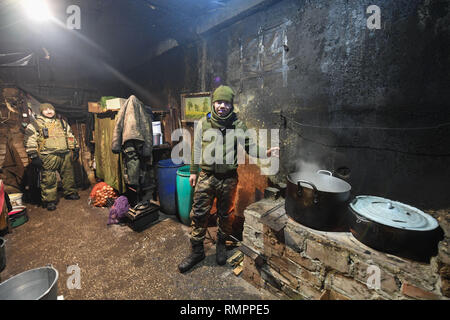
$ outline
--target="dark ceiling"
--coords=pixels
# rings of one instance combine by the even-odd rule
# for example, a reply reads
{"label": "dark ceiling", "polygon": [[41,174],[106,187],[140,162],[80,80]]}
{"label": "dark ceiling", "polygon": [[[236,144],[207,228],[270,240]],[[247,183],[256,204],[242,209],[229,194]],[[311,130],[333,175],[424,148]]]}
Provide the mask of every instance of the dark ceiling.
{"label": "dark ceiling", "polygon": [[215,13],[225,7],[228,0],[78,0],[46,0],[53,14],[64,26],[70,14],[65,13],[68,5],[79,5],[81,13],[81,29],[76,31],[61,27],[53,22],[40,23],[29,20],[26,16],[18,0],[1,0],[0,5],[0,53],[25,52],[34,52],[40,55],[45,55],[42,47],[48,51],[55,64],[83,68],[85,73],[98,72],[98,67],[105,63],[122,72],[129,70],[147,61],[156,54],[159,45],[171,39],[171,43],[181,44],[195,40],[198,36],[195,32],[197,23],[204,17]]}

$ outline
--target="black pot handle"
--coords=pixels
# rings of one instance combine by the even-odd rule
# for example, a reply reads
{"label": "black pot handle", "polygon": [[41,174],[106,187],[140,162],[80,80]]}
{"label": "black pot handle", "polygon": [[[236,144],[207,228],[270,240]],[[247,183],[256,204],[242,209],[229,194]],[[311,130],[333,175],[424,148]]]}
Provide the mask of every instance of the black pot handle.
{"label": "black pot handle", "polygon": [[318,202],[318,191],[315,185],[311,182],[304,180],[298,180],[297,183],[297,195],[300,197],[302,197],[303,193],[303,188],[300,183],[302,183],[310,185],[313,189],[313,200],[314,204],[317,204]]}

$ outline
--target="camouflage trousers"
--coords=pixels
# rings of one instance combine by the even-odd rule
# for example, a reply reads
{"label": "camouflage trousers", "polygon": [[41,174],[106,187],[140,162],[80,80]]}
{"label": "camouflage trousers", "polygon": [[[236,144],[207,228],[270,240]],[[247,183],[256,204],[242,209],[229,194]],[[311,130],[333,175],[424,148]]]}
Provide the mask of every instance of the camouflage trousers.
{"label": "camouflage trousers", "polygon": [[194,193],[192,209],[190,213],[191,221],[191,230],[190,237],[192,243],[198,243],[204,241],[206,233],[211,209],[215,198],[217,198],[217,202],[218,232],[223,235],[228,235],[232,233],[232,220],[231,214],[234,208],[234,201],[236,194],[238,181],[237,172],[224,176],[215,175],[201,171],[197,180]]}
{"label": "camouflage trousers", "polygon": [[123,152],[124,156],[124,178],[126,184],[135,189],[140,189],[142,200],[151,200],[156,187],[154,171],[152,164],[152,156],[144,157],[139,155],[142,153],[143,143],[135,140],[130,140],[125,143]]}
{"label": "camouflage trousers", "polygon": [[41,186],[41,197],[43,202],[53,202],[57,201],[57,171],[60,175],[64,192],[64,196],[66,196],[77,192],[75,184],[73,167],[71,157],[71,151],[63,154],[55,154],[41,155],[41,157],[43,164]]}

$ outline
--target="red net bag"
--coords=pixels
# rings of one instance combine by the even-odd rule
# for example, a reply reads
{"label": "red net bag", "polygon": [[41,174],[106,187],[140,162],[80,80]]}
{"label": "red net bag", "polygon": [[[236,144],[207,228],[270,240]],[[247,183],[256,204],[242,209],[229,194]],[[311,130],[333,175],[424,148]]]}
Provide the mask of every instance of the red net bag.
{"label": "red net bag", "polygon": [[108,203],[108,199],[112,199],[113,200],[117,198],[118,196],[116,191],[110,186],[104,182],[100,182],[95,185],[92,190],[90,194],[91,203],[95,206],[100,207],[106,207]]}

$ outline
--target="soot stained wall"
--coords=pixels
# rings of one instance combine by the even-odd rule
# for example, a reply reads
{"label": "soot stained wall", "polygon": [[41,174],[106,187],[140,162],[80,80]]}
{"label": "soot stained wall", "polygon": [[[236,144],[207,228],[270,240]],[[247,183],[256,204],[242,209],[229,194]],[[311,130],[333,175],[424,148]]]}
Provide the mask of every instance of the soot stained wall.
{"label": "soot stained wall", "polygon": [[[165,72],[179,75],[171,80],[166,76],[160,87],[165,92],[172,88],[188,91],[212,90],[220,83],[230,84],[236,91],[239,113],[250,128],[280,128],[281,168],[274,180],[284,182],[286,174],[296,170],[311,169],[327,169],[350,182],[354,195],[368,194],[381,196],[400,201],[426,209],[450,207],[450,201],[446,193],[450,186],[448,162],[450,158],[450,125],[440,125],[450,122],[450,75],[450,1],[409,0],[347,1],[302,1],[284,0],[213,34],[207,34],[191,48],[177,47],[178,59],[165,55],[166,65],[170,66],[170,61],[183,61],[184,68],[168,68]],[[374,4],[381,8],[381,30],[367,29],[367,7]]]}
{"label": "soot stained wall", "polygon": [[128,72],[127,76],[131,81],[139,86],[141,90],[136,90],[136,87],[130,86],[126,95],[135,94],[144,102],[155,107],[164,107],[168,105],[170,101],[175,101],[179,107],[180,93],[185,92],[192,92],[199,89],[195,86],[200,83],[198,79],[198,67],[197,48],[192,45],[187,46],[178,46],[164,54],[150,60],[138,67]]}
{"label": "soot stained wall", "polygon": [[31,95],[41,102],[50,102],[56,107],[57,111],[72,120],[84,120],[88,114],[88,101],[99,101],[102,96],[122,96],[124,89],[124,85],[114,77],[114,74],[99,69],[97,74],[93,73],[89,75],[85,74],[85,68],[76,63],[67,63],[67,59],[56,55],[48,61],[38,56],[39,64],[23,67],[6,67],[0,68],[0,87],[19,87],[25,92]]}

